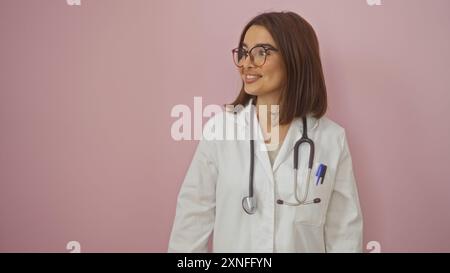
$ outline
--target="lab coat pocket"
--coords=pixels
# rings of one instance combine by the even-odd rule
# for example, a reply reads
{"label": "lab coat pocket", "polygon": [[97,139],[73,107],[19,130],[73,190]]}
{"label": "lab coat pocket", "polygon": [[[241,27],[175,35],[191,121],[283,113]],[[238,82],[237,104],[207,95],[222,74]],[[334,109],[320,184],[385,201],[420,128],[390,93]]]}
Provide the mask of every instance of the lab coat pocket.
{"label": "lab coat pocket", "polygon": [[328,203],[329,194],[331,187],[331,183],[330,179],[333,175],[334,171],[328,167],[323,182],[321,181],[317,182],[316,172],[320,165],[320,163],[314,164],[311,176],[308,181],[309,185],[308,187],[305,183],[301,183],[298,192],[299,196],[305,195],[306,188],[308,188],[307,201],[320,200],[320,202],[316,203],[310,203],[298,206],[296,212],[295,216],[295,220],[297,223],[310,225],[315,226],[320,226],[324,221],[324,215],[326,211],[326,207]]}
{"label": "lab coat pocket", "polygon": [[305,252],[322,253],[326,251],[325,247],[324,238],[324,232],[323,225],[318,226],[306,224],[299,222],[295,223],[295,248],[300,252]]}

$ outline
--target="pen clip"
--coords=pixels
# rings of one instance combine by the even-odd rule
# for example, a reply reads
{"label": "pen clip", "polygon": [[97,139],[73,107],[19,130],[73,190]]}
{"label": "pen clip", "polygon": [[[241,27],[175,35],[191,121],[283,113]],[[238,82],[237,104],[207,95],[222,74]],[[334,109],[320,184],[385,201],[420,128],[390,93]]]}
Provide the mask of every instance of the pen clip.
{"label": "pen clip", "polygon": [[320,184],[323,184],[325,175],[326,174],[327,166],[323,164],[320,164],[316,172],[316,176],[317,178],[316,182],[316,186],[318,186],[320,181]]}

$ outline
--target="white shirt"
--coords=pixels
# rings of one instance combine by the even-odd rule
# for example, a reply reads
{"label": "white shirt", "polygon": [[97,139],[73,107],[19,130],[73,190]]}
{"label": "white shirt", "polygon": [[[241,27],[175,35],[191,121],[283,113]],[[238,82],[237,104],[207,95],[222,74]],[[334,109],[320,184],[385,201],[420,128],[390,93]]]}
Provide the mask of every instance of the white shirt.
{"label": "white shirt", "polygon": [[[293,202],[293,147],[302,134],[302,121],[299,117],[293,120],[272,167],[267,152],[259,148],[266,144],[262,140],[255,140],[254,192],[257,203],[257,212],[250,216],[242,209],[242,199],[248,195],[249,184],[250,153],[249,140],[201,140],[197,148],[179,193],[176,213],[169,244],[169,252],[207,252],[208,237],[213,233],[213,252],[362,252],[362,217],[349,149],[344,129],[326,117],[319,119],[307,117],[308,135],[315,143],[315,154],[308,199],[320,198],[321,202],[317,204],[302,205],[293,207],[275,203],[279,199]],[[218,114],[209,120],[204,129],[211,128],[229,130],[235,127],[249,131],[250,127],[249,117],[251,102],[243,110],[235,115],[229,112]],[[308,148],[301,145],[299,153],[298,191],[300,197],[304,188],[307,166]],[[328,166],[323,184],[316,185],[315,173],[320,163]],[[262,133],[258,122],[254,122],[254,128]]]}
{"label": "white shirt", "polygon": [[267,151],[268,153],[269,159],[272,166],[273,166],[276,156],[277,157],[279,150],[280,146],[277,147],[277,148],[273,150],[269,150]]}

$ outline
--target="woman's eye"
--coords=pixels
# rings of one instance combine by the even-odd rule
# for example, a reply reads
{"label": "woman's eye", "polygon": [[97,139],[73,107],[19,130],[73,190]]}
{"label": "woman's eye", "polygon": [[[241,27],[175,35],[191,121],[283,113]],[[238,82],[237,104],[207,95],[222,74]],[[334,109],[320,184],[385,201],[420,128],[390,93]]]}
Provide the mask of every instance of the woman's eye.
{"label": "woman's eye", "polygon": [[265,50],[261,49],[262,50],[258,50],[257,53],[258,56],[265,56],[266,52],[265,54]]}

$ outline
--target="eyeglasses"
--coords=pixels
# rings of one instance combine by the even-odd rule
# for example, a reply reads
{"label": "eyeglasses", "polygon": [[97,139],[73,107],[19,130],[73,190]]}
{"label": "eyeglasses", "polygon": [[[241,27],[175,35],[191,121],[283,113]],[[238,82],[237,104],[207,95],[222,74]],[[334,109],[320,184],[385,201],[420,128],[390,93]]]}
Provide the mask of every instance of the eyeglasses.
{"label": "eyeglasses", "polygon": [[257,45],[248,51],[245,49],[241,47],[236,48],[232,50],[233,58],[235,65],[240,68],[243,67],[245,60],[248,56],[250,56],[250,60],[253,65],[259,67],[264,65],[266,61],[267,55],[270,55],[270,51],[279,51],[279,50],[269,45]]}

